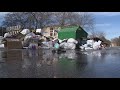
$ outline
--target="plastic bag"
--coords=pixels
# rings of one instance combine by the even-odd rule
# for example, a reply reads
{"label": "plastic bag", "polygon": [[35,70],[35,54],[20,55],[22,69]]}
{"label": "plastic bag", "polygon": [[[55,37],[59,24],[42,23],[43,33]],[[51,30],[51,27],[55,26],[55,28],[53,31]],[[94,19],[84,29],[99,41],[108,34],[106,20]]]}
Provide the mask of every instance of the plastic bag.
{"label": "plastic bag", "polygon": [[69,39],[68,39],[67,43],[73,43],[77,44],[79,42],[75,40],[76,39],[71,38]]}
{"label": "plastic bag", "polygon": [[30,38],[35,37],[35,34],[34,33],[30,33],[26,35],[24,39],[24,41],[25,41]]}
{"label": "plastic bag", "polygon": [[56,48],[54,49],[59,49],[59,44],[57,43],[55,43],[54,47]]}
{"label": "plastic bag", "polygon": [[97,41],[99,42],[95,42],[93,45],[93,49],[95,49],[95,50],[100,48],[101,41]]}
{"label": "plastic bag", "polygon": [[94,42],[93,40],[87,40],[87,44],[92,46]]}
{"label": "plastic bag", "polygon": [[69,49],[75,49],[76,47],[77,46],[73,43],[67,43],[68,50]]}
{"label": "plastic bag", "polygon": [[4,36],[4,38],[11,37],[11,34],[7,33],[5,33]]}
{"label": "plastic bag", "polygon": [[73,43],[68,43],[64,42],[60,44],[60,48],[61,47],[65,49],[75,49],[76,47],[77,46]]}
{"label": "plastic bag", "polygon": [[30,43],[29,46],[30,49],[37,49],[38,48],[38,44],[34,43]]}
{"label": "plastic bag", "polygon": [[41,33],[41,29],[36,29],[36,33]]}
{"label": "plastic bag", "polygon": [[25,35],[27,34],[30,33],[30,30],[28,29],[24,29],[19,33],[23,33],[21,34]]}
{"label": "plastic bag", "polygon": [[0,44],[0,48],[4,48],[4,44]]}

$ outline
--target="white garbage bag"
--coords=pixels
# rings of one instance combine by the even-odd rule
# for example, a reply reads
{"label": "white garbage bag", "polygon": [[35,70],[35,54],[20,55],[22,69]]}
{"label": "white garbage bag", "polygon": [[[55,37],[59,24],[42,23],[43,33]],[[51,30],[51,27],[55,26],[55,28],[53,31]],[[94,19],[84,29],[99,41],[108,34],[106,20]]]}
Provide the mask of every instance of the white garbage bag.
{"label": "white garbage bag", "polygon": [[88,44],[81,45],[85,48],[89,47],[88,46]]}
{"label": "white garbage bag", "polygon": [[94,42],[93,46],[93,50],[94,48],[95,50],[100,48],[101,41],[97,41],[99,42]]}
{"label": "white garbage bag", "polygon": [[0,48],[4,48],[4,44],[0,44]]}
{"label": "white garbage bag", "polygon": [[61,42],[62,44],[62,40],[58,39],[60,44]]}
{"label": "white garbage bag", "polygon": [[30,31],[29,29],[23,29],[20,33],[24,35],[25,35],[31,32]]}
{"label": "white garbage bag", "polygon": [[98,46],[99,45],[103,42],[99,40],[98,42]]}
{"label": "white garbage bag", "polygon": [[94,41],[92,40],[87,40],[87,44],[91,46],[93,46]]}
{"label": "white garbage bag", "polygon": [[62,42],[60,45],[61,48],[67,49],[68,45],[67,42]]}
{"label": "white garbage bag", "polygon": [[5,33],[4,36],[4,38],[11,37],[11,34],[9,33]]}
{"label": "white garbage bag", "polygon": [[70,49],[75,49],[76,47],[77,46],[73,43],[67,43],[67,48]]}
{"label": "white garbage bag", "polygon": [[31,32],[32,33],[27,34],[24,39],[24,41],[25,41],[30,38],[35,37],[35,34]]}
{"label": "white garbage bag", "polygon": [[68,39],[67,43],[73,43],[77,44],[79,42],[75,40],[76,39],[71,38],[69,39]]}
{"label": "white garbage bag", "polygon": [[41,29],[36,29],[36,33],[41,33]]}
{"label": "white garbage bag", "polygon": [[72,43],[71,43],[64,42],[60,44],[60,48],[61,47],[65,49],[75,49],[76,48],[76,44]]}

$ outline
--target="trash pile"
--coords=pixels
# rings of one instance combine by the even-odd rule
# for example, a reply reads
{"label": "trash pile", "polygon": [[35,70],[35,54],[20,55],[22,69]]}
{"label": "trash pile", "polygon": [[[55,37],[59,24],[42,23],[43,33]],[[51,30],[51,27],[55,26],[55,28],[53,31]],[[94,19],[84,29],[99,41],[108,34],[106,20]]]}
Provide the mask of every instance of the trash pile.
{"label": "trash pile", "polygon": [[[23,29],[23,30],[15,34],[11,34],[11,32],[6,33],[4,34],[4,38],[2,40],[2,44],[6,45],[5,46],[5,48],[11,49],[15,48],[13,49],[17,48],[15,49],[21,49],[26,47],[29,48],[38,48],[38,42],[40,38],[40,35],[36,35],[33,31],[32,33],[29,29]],[[17,45],[20,44],[22,45]]]}
{"label": "trash pile", "polygon": [[47,46],[48,47],[54,49],[52,50],[57,50],[61,52],[64,52],[66,50],[74,50],[77,48],[77,44],[81,50],[97,50],[102,49],[102,43],[101,45],[102,41],[100,40],[97,41],[97,40],[90,39],[92,40],[86,40],[86,44],[85,42],[81,45],[78,41],[72,38],[68,38],[70,39],[59,40],[61,39],[55,39],[51,41],[45,42],[43,42],[45,48]]}
{"label": "trash pile", "polygon": [[59,40],[61,43],[60,42],[60,47],[66,49],[75,49],[76,47],[76,43],[77,45],[78,41],[72,38],[68,39],[69,40],[65,39],[63,41]]}
{"label": "trash pile", "polygon": [[[22,48],[39,49],[37,48],[51,49],[56,52],[57,51],[64,52],[66,50],[73,50],[77,48],[78,47],[82,50],[91,50],[89,49],[96,50],[101,49],[102,47],[101,45],[102,41],[100,40],[97,41],[92,39],[90,40],[85,40],[84,42],[82,41],[78,41],[72,38],[70,38],[62,40],[55,38],[47,37],[42,35],[41,29],[36,29],[36,31],[35,32],[31,31],[28,29],[24,29],[16,35],[11,35],[11,33],[5,33],[4,36],[3,41],[4,43],[8,41],[6,40],[9,39],[9,44],[10,42],[10,40],[15,39],[22,43]],[[42,37],[46,38],[47,39],[43,39]],[[18,43],[17,41],[16,43]],[[12,46],[12,43],[11,44]]]}
{"label": "trash pile", "polygon": [[[25,36],[22,42],[23,48],[26,48],[24,47],[34,49],[38,49],[39,43],[40,38],[41,40],[41,36],[40,35],[36,35],[33,31],[32,33],[29,29],[25,29],[19,33],[22,33],[24,36],[25,34]],[[36,30],[37,32],[38,34],[38,29]]]}
{"label": "trash pile", "polygon": [[98,40],[99,41],[96,41],[92,39],[91,40],[87,40],[87,43],[79,47],[83,50],[97,50],[102,49],[102,44],[101,46],[102,41]]}

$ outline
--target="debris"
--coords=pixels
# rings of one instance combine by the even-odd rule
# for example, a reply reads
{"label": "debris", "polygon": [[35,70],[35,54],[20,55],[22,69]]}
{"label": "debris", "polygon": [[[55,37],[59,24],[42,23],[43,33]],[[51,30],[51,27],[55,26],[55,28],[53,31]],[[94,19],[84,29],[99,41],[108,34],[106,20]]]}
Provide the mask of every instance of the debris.
{"label": "debris", "polygon": [[96,50],[101,48],[101,45],[102,41],[98,40],[98,42],[93,40],[87,40],[87,44],[85,44],[79,47],[83,50],[92,50],[90,49]]}
{"label": "debris", "polygon": [[41,33],[41,29],[36,29],[36,33]]}
{"label": "debris", "polygon": [[24,29],[19,33],[23,33],[21,34],[25,35],[27,34],[30,33],[30,30],[28,29]]}
{"label": "debris", "polygon": [[5,33],[4,36],[4,38],[7,38],[13,36],[9,33]]}

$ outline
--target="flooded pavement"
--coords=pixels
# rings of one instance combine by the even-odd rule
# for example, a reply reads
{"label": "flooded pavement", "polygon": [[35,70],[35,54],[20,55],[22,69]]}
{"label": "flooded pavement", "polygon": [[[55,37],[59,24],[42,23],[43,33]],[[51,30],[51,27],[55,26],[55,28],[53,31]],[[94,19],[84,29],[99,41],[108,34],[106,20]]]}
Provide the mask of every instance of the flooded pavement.
{"label": "flooded pavement", "polygon": [[111,48],[106,50],[88,51],[81,51],[69,50],[65,53],[59,54],[54,54],[50,51],[52,50],[0,50],[0,78],[120,78],[120,48],[118,47],[116,48]]}

